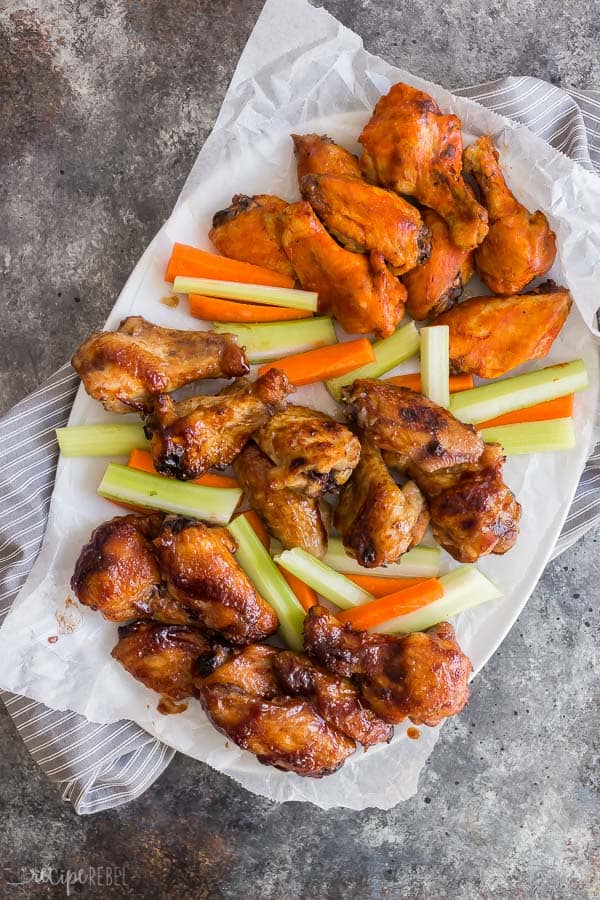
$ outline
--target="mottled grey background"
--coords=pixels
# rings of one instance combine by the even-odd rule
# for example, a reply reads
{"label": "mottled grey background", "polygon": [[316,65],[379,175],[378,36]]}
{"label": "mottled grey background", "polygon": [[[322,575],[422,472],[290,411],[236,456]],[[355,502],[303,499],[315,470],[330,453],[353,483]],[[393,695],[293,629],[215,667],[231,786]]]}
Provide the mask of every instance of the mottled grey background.
{"label": "mottled grey background", "polygon": [[[390,812],[319,811],[303,804],[277,806],[246,793],[225,777],[181,756],[146,795],[129,806],[91,818],[77,818],[29,758],[2,708],[0,717],[0,896],[65,896],[63,887],[8,888],[18,867],[126,865],[127,888],[95,894],[163,898],[457,898],[592,898],[600,895],[594,832],[594,743],[598,722],[593,669],[600,575],[598,529],[550,566],[509,638],[476,681],[469,710],[448,725],[423,776],[418,796]],[[212,126],[239,55],[262,5],[260,0],[88,0],[0,0],[0,263],[2,275],[0,410],[8,408],[60,365],[89,331],[102,323],[135,261],[168,214],[198,150]],[[600,87],[598,3],[525,0],[405,0],[324,0],[327,9],[362,35],[369,50],[451,88],[510,74],[530,74],[573,87]]]}

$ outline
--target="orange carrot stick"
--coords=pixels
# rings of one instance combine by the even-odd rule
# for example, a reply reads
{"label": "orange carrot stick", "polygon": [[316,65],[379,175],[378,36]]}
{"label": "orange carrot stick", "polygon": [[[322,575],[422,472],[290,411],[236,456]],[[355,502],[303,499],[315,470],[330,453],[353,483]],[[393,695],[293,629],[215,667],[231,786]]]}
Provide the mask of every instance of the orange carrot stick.
{"label": "orange carrot stick", "polygon": [[279,570],[294,593],[306,613],[311,607],[318,604],[317,594],[314,589],[307,585],[294,575],[286,570],[282,567],[278,566]]}
{"label": "orange carrot stick", "polygon": [[[147,451],[138,449],[133,449],[130,453],[128,464],[129,467],[150,473],[157,474],[153,462],[151,454]],[[192,483],[210,487],[228,488],[239,487],[237,480],[228,476],[220,475],[211,473],[208,473],[196,479],[192,479]]]}
{"label": "orange carrot stick", "polygon": [[444,587],[438,579],[426,579],[420,583],[388,595],[336,614],[338,620],[351,625],[354,629],[367,630],[398,616],[410,613],[442,597],[444,593]]}
{"label": "orange carrot stick", "polygon": [[377,598],[384,597],[402,590],[405,588],[424,582],[425,578],[389,578],[384,576],[362,575],[357,575],[347,574],[346,577],[365,590]]}
{"label": "orange carrot stick", "polygon": [[276,368],[285,372],[289,381],[296,386],[300,386],[336,377],[344,374],[374,361],[375,357],[372,345],[365,337],[356,340],[340,343],[294,355],[263,365],[259,370],[259,376],[265,373],[271,368]]}
{"label": "orange carrot stick", "polygon": [[257,304],[251,304],[194,294],[189,294],[189,306],[191,315],[204,320],[222,322],[245,322],[249,323],[278,321],[302,319],[311,317],[313,313],[309,311],[272,306],[264,306]]}
{"label": "orange carrot stick", "polygon": [[294,283],[292,278],[266,268],[231,259],[190,246],[179,243],[174,243],[172,253],[165,274],[165,281],[173,282],[176,276],[200,277],[254,284],[258,284],[292,288]]}
{"label": "orange carrot stick", "polygon": [[[420,393],[422,386],[420,373],[411,373],[403,375],[395,376],[385,380],[389,383],[409,388]],[[456,375],[451,375],[449,379],[449,385],[451,393],[465,390],[473,388],[474,384],[472,375],[466,374],[460,374]]]}
{"label": "orange carrot stick", "polygon": [[574,404],[574,393],[565,396],[536,404],[526,408],[506,413],[491,419],[476,424],[479,429],[497,425],[518,424],[528,422],[544,421],[559,418],[568,418],[572,416]]}
{"label": "orange carrot stick", "polygon": [[250,509],[239,514],[246,518],[264,547],[269,551],[270,545],[270,536],[265,526],[259,516],[254,510]]}

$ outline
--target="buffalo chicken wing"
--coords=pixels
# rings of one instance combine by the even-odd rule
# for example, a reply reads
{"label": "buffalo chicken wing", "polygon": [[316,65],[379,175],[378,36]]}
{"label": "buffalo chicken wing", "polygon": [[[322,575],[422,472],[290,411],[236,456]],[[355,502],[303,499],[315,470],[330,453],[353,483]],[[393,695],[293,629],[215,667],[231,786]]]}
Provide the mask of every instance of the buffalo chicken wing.
{"label": "buffalo chicken wing", "polygon": [[289,277],[294,277],[293,269],[281,245],[281,235],[282,227],[279,215],[288,204],[279,197],[270,195],[258,195],[251,197],[243,195],[235,195],[229,207],[216,213],[213,218],[212,227],[209,236],[218,251],[225,256],[271,269]]}
{"label": "buffalo chicken wing", "polygon": [[329,174],[362,179],[362,174],[358,159],[348,151],[331,140],[328,136],[311,133],[306,135],[292,135],[297,163],[297,174],[299,186],[308,174]]}

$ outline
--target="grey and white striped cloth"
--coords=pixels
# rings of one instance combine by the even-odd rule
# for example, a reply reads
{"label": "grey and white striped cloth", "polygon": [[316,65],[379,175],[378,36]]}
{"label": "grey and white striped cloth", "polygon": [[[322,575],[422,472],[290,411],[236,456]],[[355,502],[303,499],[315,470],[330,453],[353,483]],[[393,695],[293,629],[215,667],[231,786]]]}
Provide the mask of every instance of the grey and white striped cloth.
{"label": "grey and white striped cloth", "polygon": [[[82,815],[121,805],[143,793],[167,766],[175,753],[129,721],[104,726],[92,723],[72,712],[57,712],[27,698],[1,692],[3,702],[29,751],[51,780],[61,785],[64,797]],[[68,365],[61,368],[39,390],[18,404],[0,422],[0,445],[4,450],[0,469],[0,623],[8,611],[40,550],[52,492],[58,452],[53,429],[66,423],[79,381]],[[600,91],[564,91],[541,80],[525,77],[510,78],[455,91],[527,126],[551,144],[589,170],[600,172]],[[588,463],[554,555],[561,553],[600,520],[600,444]]]}

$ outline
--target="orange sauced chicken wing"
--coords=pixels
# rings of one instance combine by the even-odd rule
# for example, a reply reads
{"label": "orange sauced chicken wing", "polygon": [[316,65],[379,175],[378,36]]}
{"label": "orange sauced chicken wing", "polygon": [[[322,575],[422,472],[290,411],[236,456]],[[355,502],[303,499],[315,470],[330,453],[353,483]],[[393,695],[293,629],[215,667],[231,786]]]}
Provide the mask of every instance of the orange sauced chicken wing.
{"label": "orange sauced chicken wing", "polygon": [[214,214],[209,237],[221,255],[268,268],[293,278],[294,273],[290,263],[281,245],[281,235],[282,227],[279,214],[286,208],[287,202],[276,196],[262,194],[251,197],[244,195],[235,195],[230,206]]}
{"label": "orange sauced chicken wing", "polygon": [[531,214],[514,196],[506,184],[498,159],[498,155],[489,136],[481,136],[473,144],[466,148],[463,155],[464,169],[474,177],[480,187],[488,213],[490,225],[488,235],[475,252],[475,261],[479,275],[488,288],[497,294],[510,295],[520,291],[535,278],[545,274],[552,266],[556,253],[556,240],[544,214],[539,210]]}
{"label": "orange sauced chicken wing", "polygon": [[358,160],[355,156],[325,135],[319,135],[312,133],[304,135],[291,134],[297,162],[297,174],[299,186],[307,174],[328,174],[362,178],[362,174]]}
{"label": "orange sauced chicken wing", "polygon": [[462,146],[461,123],[456,116],[443,114],[431,96],[404,83],[398,83],[378,101],[371,118],[358,138],[364,149],[360,163],[367,180],[415,198],[421,203],[434,209],[448,223],[455,245],[467,250],[472,249],[481,243],[487,232],[487,212],[476,200],[474,194],[462,177]]}

